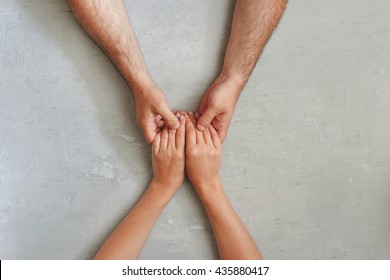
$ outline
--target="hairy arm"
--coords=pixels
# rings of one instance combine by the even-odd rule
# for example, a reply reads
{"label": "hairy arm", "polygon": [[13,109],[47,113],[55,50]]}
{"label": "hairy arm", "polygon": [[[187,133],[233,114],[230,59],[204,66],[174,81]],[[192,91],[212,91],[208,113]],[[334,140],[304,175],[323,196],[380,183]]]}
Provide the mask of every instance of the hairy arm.
{"label": "hairy arm", "polygon": [[235,80],[239,85],[243,86],[248,79],[268,39],[277,25],[286,6],[287,0],[237,0],[235,6],[231,32],[225,55],[222,75]]}
{"label": "hairy arm", "polygon": [[162,91],[157,87],[147,71],[142,55],[133,31],[130,24],[126,10],[123,4],[122,0],[67,0],[67,2],[77,20],[81,26],[94,41],[99,45],[119,71],[132,89],[136,101],[137,117],[137,122],[144,134],[148,142],[151,143],[156,135],[165,124],[170,128],[177,129],[179,125],[178,121],[167,105],[166,99]]}
{"label": "hairy arm", "polygon": [[144,87],[147,84],[152,82],[148,74],[139,48],[133,31],[129,22],[128,16],[124,7],[122,0],[67,0],[68,4],[77,20],[90,37],[96,42],[107,55],[120,72],[128,82],[130,86],[136,89]]}
{"label": "hairy arm", "polygon": [[212,124],[217,131],[222,141],[226,138],[227,133],[237,100],[255,65],[268,39],[272,33],[280,19],[286,6],[287,0],[237,0],[235,6],[232,23],[231,32],[225,54],[223,66],[220,74],[217,78],[204,94],[198,110],[201,116],[198,122],[198,129],[203,130]]}

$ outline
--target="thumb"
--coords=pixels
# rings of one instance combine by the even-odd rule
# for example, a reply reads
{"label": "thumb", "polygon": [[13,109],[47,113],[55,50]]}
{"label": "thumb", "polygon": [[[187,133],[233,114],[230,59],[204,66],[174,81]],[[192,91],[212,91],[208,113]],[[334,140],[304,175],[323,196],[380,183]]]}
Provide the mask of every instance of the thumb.
{"label": "thumb", "polygon": [[211,107],[210,107],[202,114],[197,123],[197,128],[202,131],[203,131],[209,127],[214,118],[218,113],[218,112],[215,108]]}
{"label": "thumb", "polygon": [[172,129],[176,129],[179,128],[180,124],[178,119],[174,114],[169,108],[167,105],[168,104],[163,104],[159,109],[157,113],[161,115],[168,127]]}

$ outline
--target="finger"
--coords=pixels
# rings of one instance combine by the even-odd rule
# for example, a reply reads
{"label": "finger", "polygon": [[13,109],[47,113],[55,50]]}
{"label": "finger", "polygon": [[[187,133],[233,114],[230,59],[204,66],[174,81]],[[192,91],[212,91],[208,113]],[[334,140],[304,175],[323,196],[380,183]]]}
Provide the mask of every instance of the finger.
{"label": "finger", "polygon": [[186,116],[185,119],[185,129],[186,145],[191,146],[196,144],[196,137],[194,124],[192,122],[189,116]]}
{"label": "finger", "polygon": [[161,136],[160,147],[159,151],[164,150],[168,149],[167,148],[168,142],[168,130],[166,126],[161,133]]}
{"label": "finger", "polygon": [[179,119],[181,115],[185,115],[188,113],[185,111],[176,111],[175,114],[178,119]]}
{"label": "finger", "polygon": [[164,120],[160,120],[157,125],[157,127],[162,128],[166,125],[165,124]]}
{"label": "finger", "polygon": [[222,124],[216,121],[216,118],[212,123],[213,128],[215,129],[219,137],[221,143],[223,143],[227,135],[228,126],[224,124]]}
{"label": "finger", "polygon": [[[196,139],[196,143],[199,144],[204,144],[203,132],[198,129],[195,129]],[[195,115],[191,115],[190,118],[194,126],[195,128],[196,126],[196,120],[194,116]]]}
{"label": "finger", "polygon": [[218,130],[219,139],[220,137],[220,142],[223,143],[227,135],[227,132],[223,131],[225,130],[220,130],[219,132]]}
{"label": "finger", "polygon": [[168,127],[172,129],[177,129],[179,126],[179,121],[177,117],[175,115],[169,108],[167,105],[167,104],[164,103],[164,104],[160,106],[158,113],[161,115],[165,122]]}
{"label": "finger", "polygon": [[214,118],[218,113],[218,111],[213,107],[209,107],[200,117],[197,123],[197,128],[202,131],[209,127]]}
{"label": "finger", "polygon": [[212,141],[213,144],[215,148],[219,149],[221,146],[221,141],[219,136],[217,132],[213,126],[210,126],[209,129]]}
{"label": "finger", "polygon": [[158,114],[155,119],[155,122],[158,123],[162,120],[162,116],[159,114]]}
{"label": "finger", "polygon": [[205,130],[204,129],[203,134],[204,142],[208,145],[213,145],[213,143],[209,129],[209,128]]}
{"label": "finger", "polygon": [[194,115],[196,120],[198,120],[200,117],[199,111],[198,113],[197,111]]}
{"label": "finger", "polygon": [[207,90],[204,95],[200,103],[200,105],[197,111],[201,114],[202,114],[206,111],[208,103],[209,103],[209,97],[211,92],[213,88],[213,85],[211,85]]}
{"label": "finger", "polygon": [[158,133],[155,137],[152,143],[152,151],[153,155],[157,156],[156,155],[158,154],[160,146],[160,133]]}
{"label": "finger", "polygon": [[172,129],[168,129],[168,148],[172,148],[175,149],[176,147],[176,134],[177,130]]}
{"label": "finger", "polygon": [[176,115],[178,112],[180,115],[184,113],[186,111],[180,110],[176,111],[174,111],[172,112]]}
{"label": "finger", "polygon": [[153,141],[156,135],[156,131],[149,131],[151,130],[144,128],[146,129],[142,128],[142,131],[148,144],[151,144]]}
{"label": "finger", "polygon": [[176,134],[176,149],[180,151],[184,150],[185,142],[185,125],[186,127],[185,117],[182,115],[179,120],[180,124],[180,126],[177,131]]}

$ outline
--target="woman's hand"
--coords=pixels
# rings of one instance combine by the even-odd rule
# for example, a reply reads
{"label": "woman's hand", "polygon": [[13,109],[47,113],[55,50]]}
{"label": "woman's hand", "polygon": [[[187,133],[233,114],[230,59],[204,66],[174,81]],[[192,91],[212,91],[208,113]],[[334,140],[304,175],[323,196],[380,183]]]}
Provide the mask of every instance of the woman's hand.
{"label": "woman's hand", "polygon": [[177,130],[165,128],[159,133],[155,137],[152,144],[152,158],[154,177],[152,182],[156,184],[161,188],[165,188],[171,190],[175,193],[182,183],[184,179],[185,153],[185,117],[178,114],[180,125]]}
{"label": "woman's hand", "polygon": [[190,117],[186,117],[186,174],[194,186],[198,193],[201,191],[204,186],[211,182],[219,180],[218,172],[220,168],[222,151],[220,137],[212,125],[203,131],[196,129],[196,121],[193,115],[188,116]]}

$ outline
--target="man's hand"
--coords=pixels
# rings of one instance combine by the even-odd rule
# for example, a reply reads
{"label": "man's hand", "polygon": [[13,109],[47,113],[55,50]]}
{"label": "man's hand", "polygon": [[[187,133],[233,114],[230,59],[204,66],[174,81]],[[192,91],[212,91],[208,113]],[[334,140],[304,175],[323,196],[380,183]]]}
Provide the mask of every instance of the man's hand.
{"label": "man's hand", "polygon": [[152,158],[154,177],[153,182],[160,186],[171,189],[173,195],[180,186],[184,179],[185,151],[184,153],[185,143],[185,121],[184,116],[180,116],[179,128],[177,130],[169,129],[166,126],[161,132],[157,134],[153,141],[152,148]]}
{"label": "man's hand", "polygon": [[197,113],[201,116],[200,117],[197,123],[197,128],[202,131],[210,127],[210,123],[218,133],[220,139],[223,142],[227,134],[237,100],[242,88],[239,83],[220,76],[209,88],[204,95],[201,102]]}
{"label": "man's hand", "polygon": [[249,77],[268,39],[275,28],[286,6],[287,0],[258,0],[256,1],[236,1],[230,35],[225,54],[223,66],[220,77],[215,81],[205,94],[203,98],[198,112],[202,115],[198,122],[198,129],[202,130],[212,124],[217,131],[222,141],[225,139],[230,123],[238,96]]}
{"label": "man's hand", "polygon": [[154,84],[147,71],[133,31],[129,22],[127,14],[122,0],[103,0],[99,1],[71,0],[67,0],[68,4],[80,25],[103,50],[123,76],[131,88],[136,100],[137,118],[137,123],[141,128],[148,143],[152,142],[156,134],[166,125],[170,128],[176,129],[179,125],[178,120],[169,109],[164,95],[158,87]]}
{"label": "man's hand", "polygon": [[175,115],[169,108],[167,104],[166,99],[162,91],[157,87],[157,86],[153,85],[143,89],[142,88],[142,92],[137,92],[134,94],[136,103],[136,107],[137,123],[141,129],[148,143],[152,143],[153,140],[158,133],[166,126],[171,129],[177,129],[179,126],[179,120]]}
{"label": "man's hand", "polygon": [[190,114],[190,117],[186,116],[186,164],[185,169],[188,177],[194,186],[198,193],[202,192],[201,188],[210,183],[218,180],[218,174],[221,163],[221,155],[222,153],[221,142],[217,132],[212,126],[202,132],[195,128],[196,124],[195,118]]}

